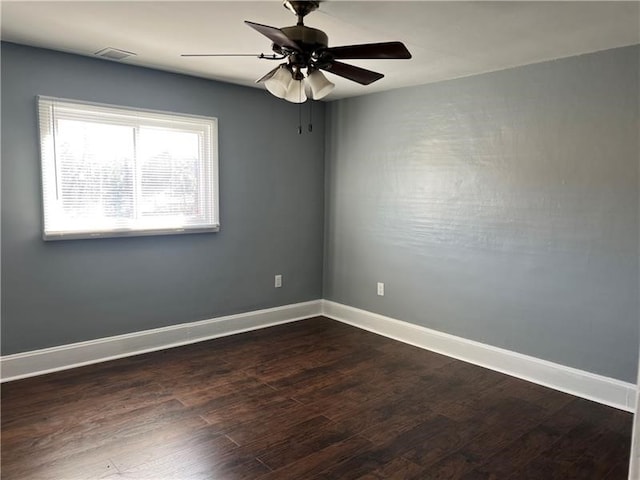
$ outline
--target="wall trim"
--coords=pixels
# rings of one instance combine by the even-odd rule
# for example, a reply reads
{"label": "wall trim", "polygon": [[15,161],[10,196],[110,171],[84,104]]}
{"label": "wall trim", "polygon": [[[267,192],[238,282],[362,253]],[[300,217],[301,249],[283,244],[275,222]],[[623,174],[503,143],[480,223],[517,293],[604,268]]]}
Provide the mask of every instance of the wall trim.
{"label": "wall trim", "polygon": [[322,300],[322,314],[326,317],[412,345],[519,378],[557,390],[630,412],[635,412],[636,396],[636,385],[626,382],[551,362],[456,336],[327,300]]}
{"label": "wall trim", "polygon": [[6,382],[87,365],[179,346],[305,319],[320,315],[396,340],[580,397],[634,413],[636,404],[636,385],[618,380],[448,334],[371,312],[327,300],[315,300],[306,302],[259,310],[115,336],[4,356],[0,357],[0,382]]}
{"label": "wall trim", "polygon": [[293,304],[175,325],[48,348],[4,356],[0,357],[0,383],[111,360],[179,346],[309,318],[320,315],[322,303],[320,299],[308,302]]}

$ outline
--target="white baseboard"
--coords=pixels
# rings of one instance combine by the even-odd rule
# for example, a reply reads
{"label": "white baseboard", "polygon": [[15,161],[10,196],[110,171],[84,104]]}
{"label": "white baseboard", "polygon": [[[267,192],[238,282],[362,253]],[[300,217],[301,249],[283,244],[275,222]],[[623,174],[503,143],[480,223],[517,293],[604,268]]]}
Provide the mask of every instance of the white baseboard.
{"label": "white baseboard", "polygon": [[634,413],[636,400],[636,385],[499,348],[441,332],[330,301],[322,300],[322,314],[327,317],[412,345],[487,368],[574,395]]}
{"label": "white baseboard", "polygon": [[634,413],[636,402],[636,385],[451,335],[374,313],[325,300],[307,302],[249,312],[82,342],[0,357],[0,382],[9,381],[178,346],[304,319],[320,315],[409,344],[445,355],[574,395]]}
{"label": "white baseboard", "polygon": [[0,357],[0,381],[4,382],[72,368],[178,346],[304,319],[320,315],[322,302],[318,300],[243,313],[138,332],[21,353]]}

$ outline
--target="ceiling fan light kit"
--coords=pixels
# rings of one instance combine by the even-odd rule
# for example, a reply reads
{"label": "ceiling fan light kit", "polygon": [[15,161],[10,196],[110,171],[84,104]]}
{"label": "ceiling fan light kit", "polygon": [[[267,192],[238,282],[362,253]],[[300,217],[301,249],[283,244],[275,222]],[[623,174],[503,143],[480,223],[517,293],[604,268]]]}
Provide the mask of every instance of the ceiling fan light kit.
{"label": "ceiling fan light kit", "polygon": [[273,95],[279,98],[284,99],[293,103],[302,103],[308,99],[306,87],[308,87],[310,97],[314,100],[322,99],[332,91],[335,85],[331,82],[318,70],[313,71],[306,76],[306,82],[304,82],[305,78],[302,72],[295,74],[291,71],[287,64],[283,64],[258,81],[258,83],[263,83],[268,91]]}
{"label": "ceiling fan light kit", "polygon": [[331,82],[318,70],[315,70],[307,74],[307,80],[314,100],[318,100],[323,98],[331,92],[336,86]]}
{"label": "ceiling fan light kit", "polygon": [[277,68],[274,74],[264,81],[266,89],[273,95],[279,98],[285,98],[288,90],[289,84],[293,79],[291,72],[287,69],[286,64],[283,64]]}
{"label": "ceiling fan light kit", "polygon": [[[266,89],[275,96],[294,103],[304,103],[308,98],[304,88],[308,85],[311,98],[315,100],[323,98],[331,92],[335,86],[319,70],[323,70],[363,85],[368,85],[384,77],[383,74],[337,61],[345,59],[411,59],[411,54],[401,42],[388,42],[332,47],[328,47],[328,37],[323,31],[303,25],[304,17],[319,7],[320,1],[302,1],[286,0],[283,5],[298,17],[297,25],[278,28],[247,21],[246,24],[272,41],[272,49],[276,55],[259,54],[258,58],[271,60],[284,59],[288,61],[272,70],[255,82],[264,84]],[[207,54],[186,56],[208,56]]]}
{"label": "ceiling fan light kit", "polygon": [[288,87],[287,92],[284,98],[286,100],[293,103],[304,103],[307,99],[305,90],[305,86],[302,80],[292,79]]}

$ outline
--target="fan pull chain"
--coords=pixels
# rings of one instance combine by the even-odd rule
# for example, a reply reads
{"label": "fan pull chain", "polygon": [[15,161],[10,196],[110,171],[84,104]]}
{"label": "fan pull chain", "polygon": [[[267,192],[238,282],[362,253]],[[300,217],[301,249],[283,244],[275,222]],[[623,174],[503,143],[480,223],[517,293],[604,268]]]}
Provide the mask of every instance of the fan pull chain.
{"label": "fan pull chain", "polygon": [[310,99],[309,106],[309,120],[308,131],[311,132],[312,132],[313,127],[312,124],[312,111],[313,99]]}
{"label": "fan pull chain", "polygon": [[302,133],[302,105],[303,104],[299,103],[299,119],[298,134],[301,135]]}

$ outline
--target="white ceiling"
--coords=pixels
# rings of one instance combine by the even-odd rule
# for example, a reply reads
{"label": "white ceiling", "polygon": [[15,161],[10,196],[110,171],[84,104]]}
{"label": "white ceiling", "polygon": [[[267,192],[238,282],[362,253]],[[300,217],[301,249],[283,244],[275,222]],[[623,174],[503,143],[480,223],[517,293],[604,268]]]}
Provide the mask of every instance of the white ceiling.
{"label": "white ceiling", "polygon": [[[428,83],[601,50],[640,43],[640,2],[554,2],[524,1],[502,2],[468,1],[438,2],[416,1],[356,1],[335,0],[322,2],[319,9],[305,18],[305,24],[322,30],[329,35],[329,46],[397,40],[404,42],[413,54],[412,60],[391,60],[349,61],[354,64],[384,73],[385,78],[366,87],[326,74],[337,85],[329,100],[406,86]],[[1,1],[1,40],[91,56],[106,46],[137,53],[122,62],[262,88],[254,82],[277,64],[272,61],[248,57],[184,58],[180,53],[270,53],[270,40],[243,24],[243,19],[278,27],[295,24],[295,17],[283,7],[281,0],[245,1],[66,1]]]}

